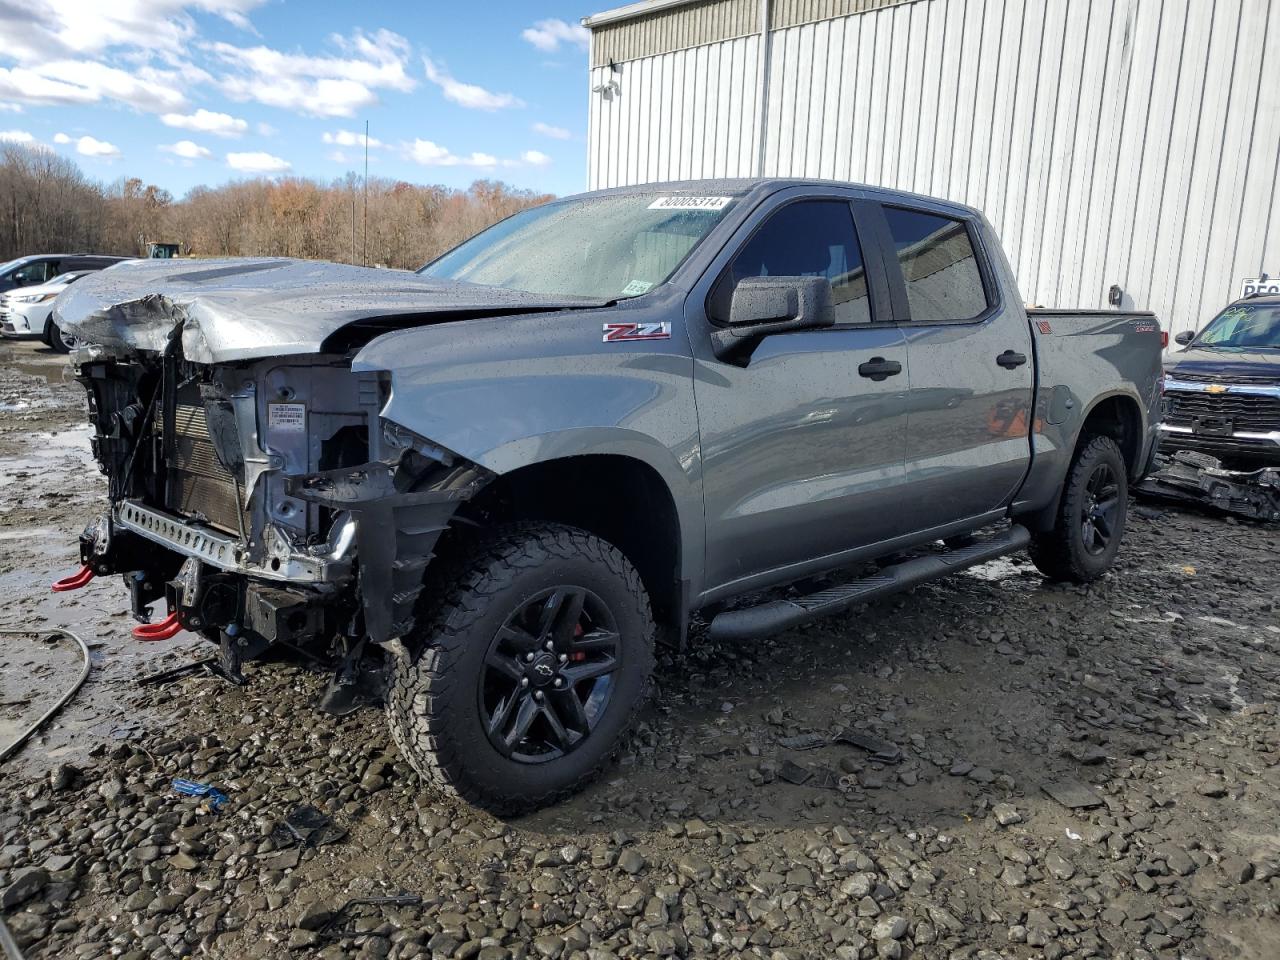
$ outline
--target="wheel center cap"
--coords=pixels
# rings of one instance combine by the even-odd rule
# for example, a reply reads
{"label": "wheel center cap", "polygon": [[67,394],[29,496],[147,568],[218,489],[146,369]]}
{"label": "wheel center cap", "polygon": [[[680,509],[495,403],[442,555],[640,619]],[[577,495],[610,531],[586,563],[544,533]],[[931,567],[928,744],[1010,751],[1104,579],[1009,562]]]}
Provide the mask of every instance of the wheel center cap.
{"label": "wheel center cap", "polygon": [[550,684],[556,675],[557,669],[557,660],[549,654],[543,654],[528,665],[527,673],[531,686],[542,687]]}

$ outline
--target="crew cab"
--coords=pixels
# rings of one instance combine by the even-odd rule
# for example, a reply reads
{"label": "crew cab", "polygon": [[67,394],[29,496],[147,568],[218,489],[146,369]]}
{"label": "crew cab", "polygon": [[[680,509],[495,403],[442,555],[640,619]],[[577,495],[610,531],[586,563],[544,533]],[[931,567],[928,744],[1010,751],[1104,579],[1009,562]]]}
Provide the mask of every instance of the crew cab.
{"label": "crew cab", "polygon": [[1023,548],[1048,577],[1082,583],[1103,576],[1115,558],[1125,526],[1128,485],[1147,469],[1159,414],[1162,332],[1150,313],[1026,310],[993,229],[976,209],[920,196],[837,182],[765,179],[659,184],[573,196],[514,214],[413,274],[286,260],[133,263],[77,282],[58,302],[59,322],[84,344],[74,357],[95,430],[94,452],[109,480],[108,508],[81,535],[82,570],[54,587],[70,591],[97,574],[122,573],[144,640],[192,629],[220,646],[224,670],[237,677],[241,661],[283,641],[334,658],[335,676],[322,705],[345,711],[385,672],[388,725],[402,752],[425,778],[495,812],[517,812],[558,800],[586,782],[606,764],[648,689],[656,641],[684,648],[695,610],[723,640],[758,638]]}

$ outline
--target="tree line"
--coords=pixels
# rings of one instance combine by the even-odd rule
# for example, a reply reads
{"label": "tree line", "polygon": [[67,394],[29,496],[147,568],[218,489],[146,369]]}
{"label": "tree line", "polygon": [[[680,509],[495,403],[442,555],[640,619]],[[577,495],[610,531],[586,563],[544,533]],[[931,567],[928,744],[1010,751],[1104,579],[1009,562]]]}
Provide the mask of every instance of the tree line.
{"label": "tree line", "polygon": [[148,242],[178,243],[182,253],[203,257],[236,256],[281,256],[320,259],[414,269],[487,226],[523,208],[546,202],[551,196],[513,188],[498,181],[478,180],[465,190],[370,177],[366,198],[363,181],[354,172],[327,184],[306,178],[254,179],[194,188],[180,200],[166,190],[128,176],[106,185],[87,178],[75,162],[45,149],[8,143],[0,148],[0,261],[36,253],[87,252],[126,256],[145,256]]}

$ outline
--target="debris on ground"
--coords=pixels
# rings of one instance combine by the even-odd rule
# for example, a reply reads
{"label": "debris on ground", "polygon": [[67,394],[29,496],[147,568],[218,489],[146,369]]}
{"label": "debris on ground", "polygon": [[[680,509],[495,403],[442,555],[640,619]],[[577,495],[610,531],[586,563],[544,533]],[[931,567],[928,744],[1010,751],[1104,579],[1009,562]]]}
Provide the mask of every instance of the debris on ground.
{"label": "debris on ground", "polygon": [[1134,488],[1138,495],[1200,507],[1227,514],[1267,522],[1280,522],[1280,467],[1264,467],[1251,470],[1226,469],[1218,458],[1196,451],[1180,450],[1157,460],[1156,469]]}
{"label": "debris on ground", "polygon": [[1063,780],[1042,785],[1044,792],[1057,802],[1070,809],[1087,809],[1104,805],[1104,799],[1088,785],[1078,780]]}
{"label": "debris on ground", "polygon": [[868,752],[873,760],[884,763],[898,763],[902,758],[902,750],[898,745],[860,730],[846,729],[836,736],[835,742],[851,745]]}
{"label": "debris on ground", "polygon": [[272,837],[282,846],[298,845],[304,848],[318,847],[338,842],[346,836],[347,831],[334,823],[333,819],[311,805],[298,805],[272,830]]}
{"label": "debris on ground", "polygon": [[209,784],[201,783],[182,778],[173,780],[172,789],[176,792],[185,796],[202,798],[202,807],[213,812],[217,812],[229,801],[229,797],[221,791]]}
{"label": "debris on ground", "polygon": [[[718,644],[695,624],[687,649],[660,669],[661,691],[606,776],[574,799],[511,821],[436,796],[393,746],[377,710],[335,718],[312,709],[329,679],[288,658],[246,664],[244,688],[198,680],[138,687],[137,678],[171,663],[128,636],[134,622],[108,582],[53,601],[47,583],[78,562],[76,533],[106,486],[87,460],[83,391],[41,349],[0,345],[22,365],[0,363],[0,404],[19,393],[34,406],[0,420],[0,474],[32,470],[30,481],[0,486],[0,559],[11,619],[101,637],[92,680],[27,747],[0,766],[0,896],[21,879],[2,915],[27,960],[200,957],[209,960],[332,960],[706,958],[710,960],[996,960],[1115,958],[1273,960],[1280,955],[1280,613],[1276,529],[1169,508],[1159,521],[1133,513],[1114,572],[1086,587],[1047,584],[1017,555],[774,638]],[[58,696],[77,661],[71,645],[0,645],[0,701],[30,698],[32,711]],[[299,806],[310,806],[350,832],[339,844],[282,847],[272,831]],[[215,785],[235,800],[215,819],[169,790],[175,777]],[[830,742],[792,755],[809,775],[801,787],[780,778],[781,737],[819,732]],[[902,751],[896,765],[832,736],[839,729],[871,733]],[[1102,804],[1068,809],[1041,789],[1070,779],[1083,783]],[[324,938],[317,932],[352,899],[420,891],[423,904],[354,905]],[[165,642],[175,659],[206,657],[213,648],[184,634]],[[829,768],[842,773],[838,789],[816,789]]]}

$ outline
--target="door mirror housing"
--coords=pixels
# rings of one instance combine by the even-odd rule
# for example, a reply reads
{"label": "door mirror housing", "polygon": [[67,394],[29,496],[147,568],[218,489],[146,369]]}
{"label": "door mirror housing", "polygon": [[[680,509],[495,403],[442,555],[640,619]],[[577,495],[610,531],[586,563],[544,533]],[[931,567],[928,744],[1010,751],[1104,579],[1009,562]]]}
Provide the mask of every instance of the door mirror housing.
{"label": "door mirror housing", "polygon": [[712,331],[713,350],[721,360],[746,367],[754,350],[763,337],[773,334],[834,326],[833,294],[831,284],[825,277],[749,277],[737,282],[732,295],[727,326]]}
{"label": "door mirror housing", "polygon": [[1174,338],[1176,343],[1183,346],[1189,345],[1195,339],[1195,332],[1190,330],[1178,333]]}

